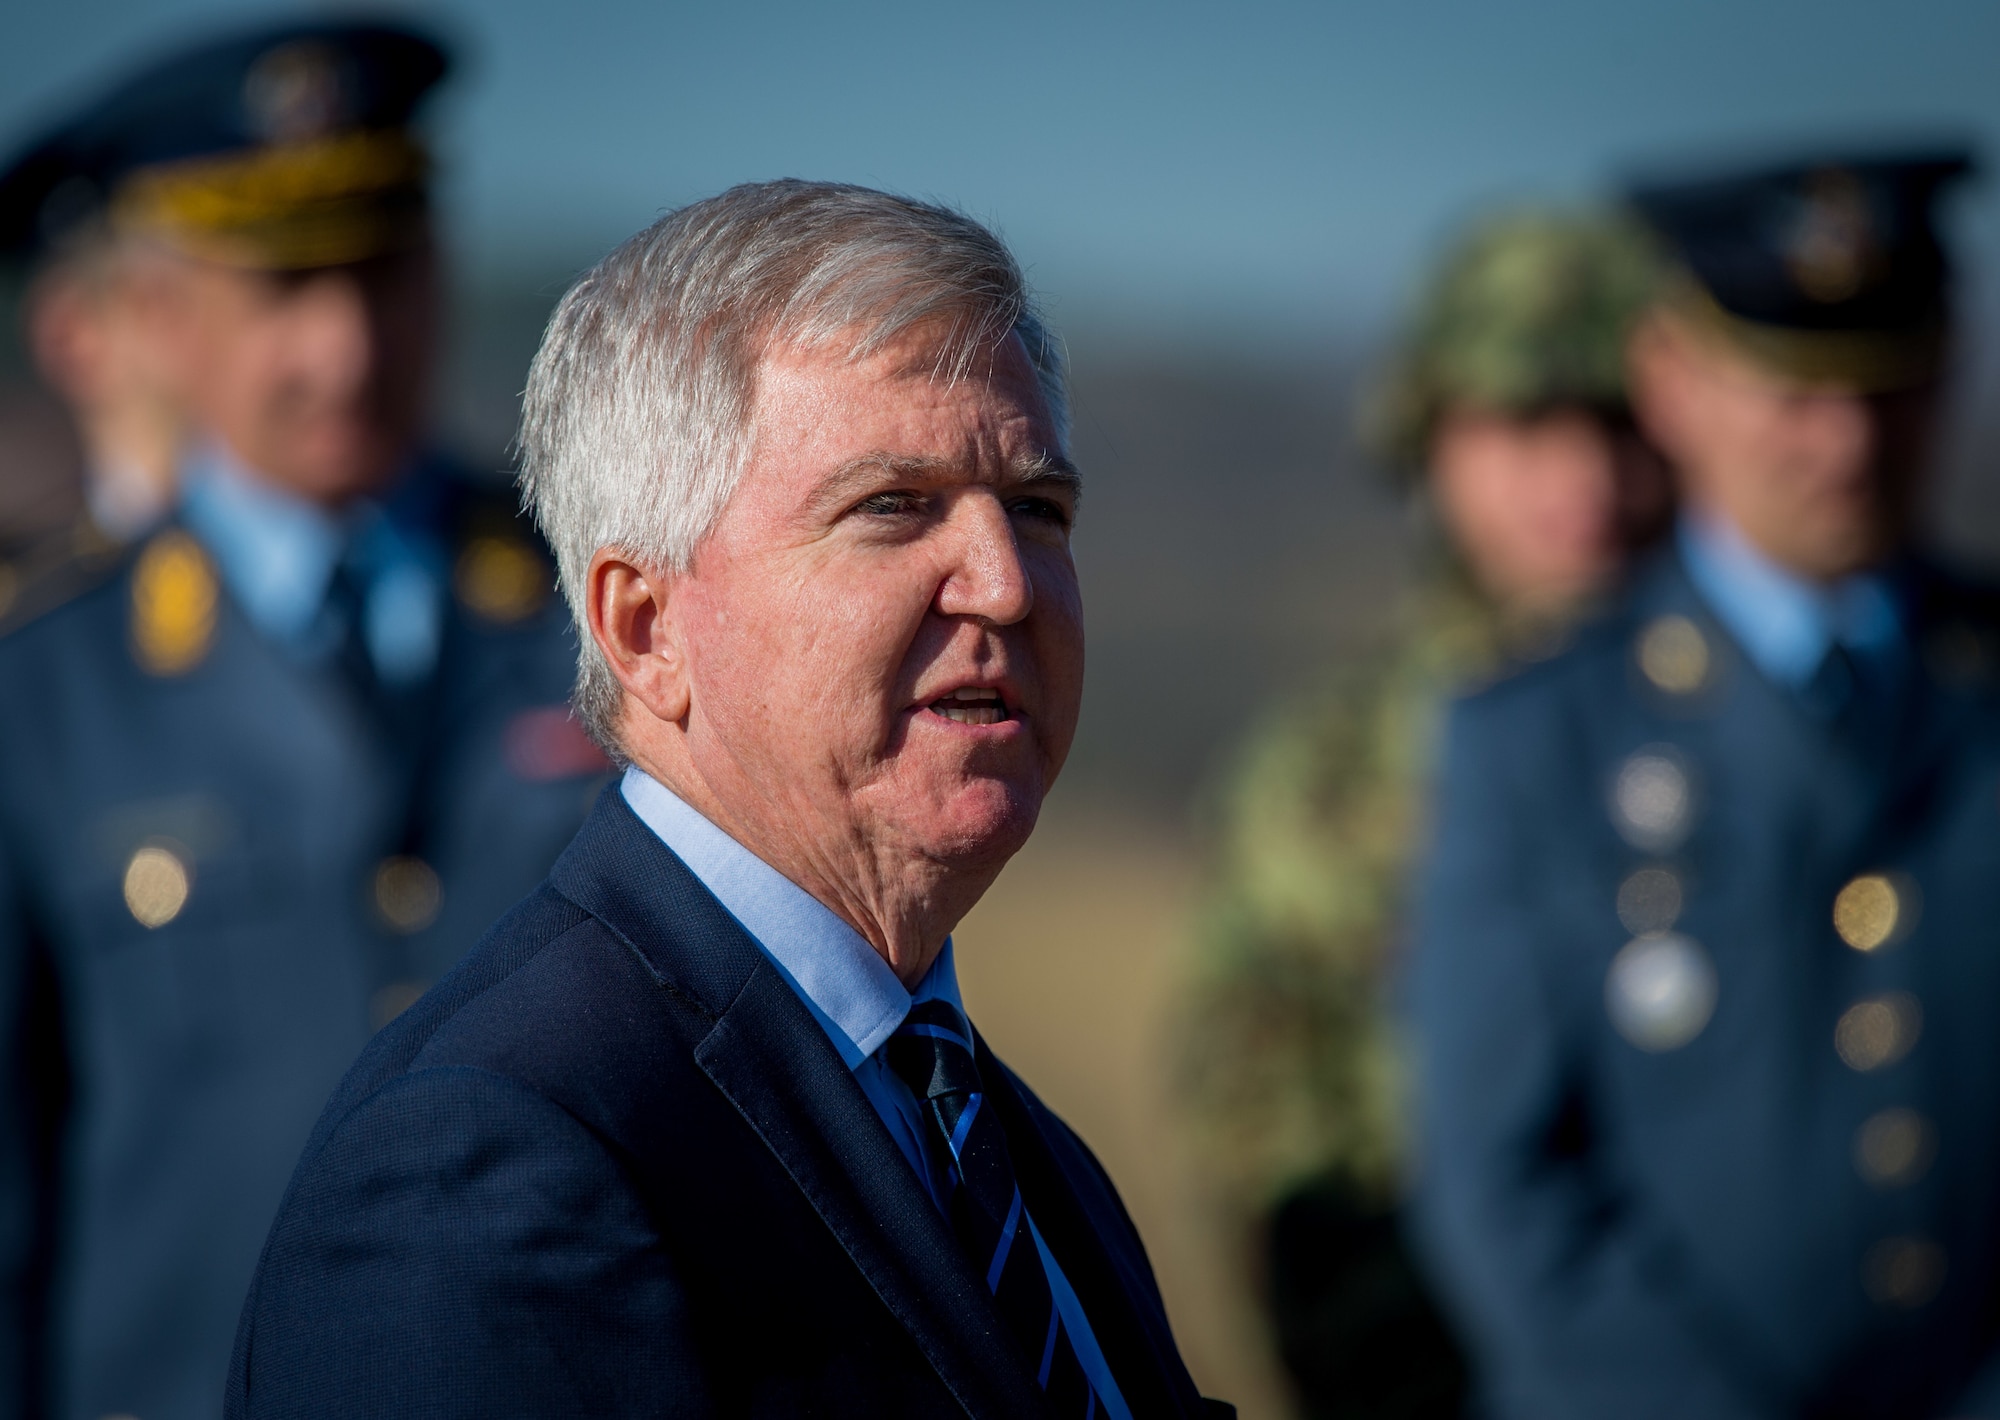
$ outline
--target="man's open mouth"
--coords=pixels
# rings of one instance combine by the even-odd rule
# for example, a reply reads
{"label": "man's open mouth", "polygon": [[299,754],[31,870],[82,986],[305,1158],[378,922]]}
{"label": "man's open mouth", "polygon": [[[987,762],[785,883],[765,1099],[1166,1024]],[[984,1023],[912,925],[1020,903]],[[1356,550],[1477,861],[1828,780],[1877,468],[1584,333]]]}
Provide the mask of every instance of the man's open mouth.
{"label": "man's open mouth", "polygon": [[932,702],[929,708],[937,714],[959,723],[978,726],[995,725],[1009,718],[1009,712],[1000,691],[983,687],[963,687]]}

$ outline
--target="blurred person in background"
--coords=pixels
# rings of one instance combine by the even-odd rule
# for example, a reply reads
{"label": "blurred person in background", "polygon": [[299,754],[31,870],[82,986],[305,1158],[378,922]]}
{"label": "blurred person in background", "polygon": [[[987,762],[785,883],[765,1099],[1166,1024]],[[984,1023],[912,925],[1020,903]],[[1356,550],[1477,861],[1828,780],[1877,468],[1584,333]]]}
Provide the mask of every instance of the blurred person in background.
{"label": "blurred person in background", "polygon": [[[148,285],[139,269],[144,255],[130,244],[100,233],[78,236],[73,246],[42,264],[28,292],[28,337],[39,371],[74,413],[84,454],[85,500],[91,522],[111,539],[124,542],[147,531],[165,516],[171,502],[175,469],[182,452],[184,421],[160,339],[153,338],[143,305]],[[0,209],[6,208],[8,193],[0,190]]]}
{"label": "blurred person in background", "polygon": [[1635,189],[1632,204],[1672,250],[1676,268],[1629,346],[1633,408],[1678,472],[1685,506],[1674,538],[1570,650],[1463,701],[1454,709],[1411,971],[1420,1091],[1417,1210],[1424,1250],[1473,1350],[1484,1404],[1493,1416],[1910,1417],[2000,1414],[2000,954],[2000,598],[1925,559],[1913,543],[1953,330],[1951,273],[1934,209],[1970,162],[1949,153],[1823,159]]}
{"label": "blurred person in background", "polygon": [[[482,486],[422,445],[441,289],[425,149],[411,123],[448,64],[435,41],[399,27],[325,20],[240,32],[145,68],[30,148],[1,181],[0,229],[53,265],[36,329],[104,464],[148,462],[119,551],[75,557],[26,590],[0,643],[0,1406],[0,1415],[217,1415],[236,1318],[283,1185],[328,1094],[369,1037],[540,877],[581,820],[605,763],[564,707],[574,657],[545,553],[503,486]],[[134,392],[167,398],[166,417],[124,420],[112,406]],[[170,480],[156,459],[178,443]]]}
{"label": "blurred person in background", "polygon": [[1598,214],[1520,213],[1487,220],[1466,231],[1440,265],[1363,420],[1378,454],[1405,478],[1429,525],[1428,564],[1388,650],[1346,670],[1317,696],[1283,710],[1249,743],[1223,793],[1217,879],[1202,921],[1204,972],[1187,1064],[1197,1115],[1231,1207],[1260,1239],[1278,1345],[1307,1414],[1321,1416],[1455,1415],[1463,1400],[1464,1368],[1401,1244],[1396,1217],[1406,1175],[1401,1074],[1385,997],[1440,709],[1453,689],[1550,650],[1578,612],[1608,592],[1632,552],[1667,526],[1666,469],[1636,435],[1624,398],[1624,339],[1654,290],[1655,259],[1641,232]]}
{"label": "blurred person in background", "polygon": [[41,440],[33,453],[8,440],[8,501],[62,508],[59,517],[27,517],[18,537],[0,530],[0,627],[23,622],[95,578],[128,541],[152,529],[168,512],[185,426],[163,346],[147,317],[142,251],[91,224],[57,242],[42,242],[28,222],[44,205],[48,174],[64,161],[58,151],[29,153],[0,178],[0,253],[31,268],[24,303],[25,334],[35,365],[69,417],[68,440]]}

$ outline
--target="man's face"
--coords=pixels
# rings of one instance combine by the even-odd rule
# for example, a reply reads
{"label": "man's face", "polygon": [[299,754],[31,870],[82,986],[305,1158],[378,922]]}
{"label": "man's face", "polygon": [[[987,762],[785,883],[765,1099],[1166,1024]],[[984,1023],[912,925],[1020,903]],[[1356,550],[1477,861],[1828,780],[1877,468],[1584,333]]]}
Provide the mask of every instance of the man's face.
{"label": "man's face", "polygon": [[184,399],[197,425],[275,486],[330,506],[381,487],[408,456],[426,411],[437,324],[437,284],[434,253],[427,247],[343,266],[292,272],[246,271],[161,253],[156,259],[150,303],[184,382]]}
{"label": "man's face", "polygon": [[1768,557],[1802,576],[1828,581],[1875,564],[1894,554],[1910,537],[1929,457],[1937,405],[1935,386],[1880,395],[1790,381],[1668,317],[1657,317],[1635,336],[1632,349],[1633,399],[1642,420],[1677,468],[1689,503],[1728,520]]}
{"label": "man's face", "polygon": [[862,362],[781,350],[761,368],[754,407],[752,451],[741,485],[675,592],[691,697],[685,733],[694,768],[740,830],[819,881],[908,880],[912,871],[997,869],[1025,840],[1070,747],[1080,707],[1084,655],[1080,594],[1069,541],[1079,491],[1020,341],[1010,337],[989,360],[953,382],[934,374],[931,340],[915,337]]}
{"label": "man's face", "polygon": [[1617,572],[1633,546],[1659,530],[1668,502],[1667,476],[1656,455],[1627,427],[1614,427],[1592,411],[1567,407],[1530,417],[1469,410],[1452,411],[1441,422],[1431,445],[1429,476],[1433,500],[1448,535],[1481,588],[1501,604],[1522,609],[1557,610],[1603,587]]}

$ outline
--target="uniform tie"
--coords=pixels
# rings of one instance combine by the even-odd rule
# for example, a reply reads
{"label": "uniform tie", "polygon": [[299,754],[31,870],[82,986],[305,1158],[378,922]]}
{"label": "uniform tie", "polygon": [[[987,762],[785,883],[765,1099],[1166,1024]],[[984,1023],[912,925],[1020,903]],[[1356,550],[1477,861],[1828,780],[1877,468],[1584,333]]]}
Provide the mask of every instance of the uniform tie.
{"label": "uniform tie", "polygon": [[377,718],[386,719],[387,694],[367,641],[368,581],[357,564],[352,548],[334,566],[325,600],[338,634],[335,662],[360,701]]}
{"label": "uniform tie", "polygon": [[382,578],[371,573],[357,538],[353,538],[331,573],[325,600],[326,614],[336,635],[333,662],[382,741],[406,757],[415,753],[422,683],[385,673],[372,632],[371,615]]}
{"label": "uniform tie", "polygon": [[1831,643],[1811,678],[1800,688],[1801,701],[1810,714],[1862,740],[1875,740],[1893,731],[1902,704],[1902,658],[1897,647],[1856,648],[1837,639]]}
{"label": "uniform tie", "polygon": [[989,1289],[1028,1369],[1048,1397],[1055,1415],[1082,1418],[1102,1413],[1103,1406],[1090,1385],[1056,1305],[1013,1168],[1001,1123],[989,1106],[974,1055],[970,1027],[964,1016],[946,1001],[919,1001],[886,1045],[888,1065],[914,1092],[928,1121],[926,1147],[947,1182],[947,1213],[961,1248]]}

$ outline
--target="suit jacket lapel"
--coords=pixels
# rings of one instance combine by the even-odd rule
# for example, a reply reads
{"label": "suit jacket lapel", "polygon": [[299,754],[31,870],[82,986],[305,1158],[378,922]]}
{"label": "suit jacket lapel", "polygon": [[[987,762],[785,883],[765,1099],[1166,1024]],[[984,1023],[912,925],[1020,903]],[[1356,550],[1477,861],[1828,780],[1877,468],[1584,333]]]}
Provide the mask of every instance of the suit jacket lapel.
{"label": "suit jacket lapel", "polygon": [[734,918],[633,814],[613,784],[552,876],[556,887],[622,935],[671,991],[696,999],[715,1023],[695,1049],[696,1062],[756,1132],[968,1413],[978,1418],[1039,1414],[1041,1397],[1022,1368],[982,1283],[961,1256],[954,1238],[851,1073],[806,1007]]}

